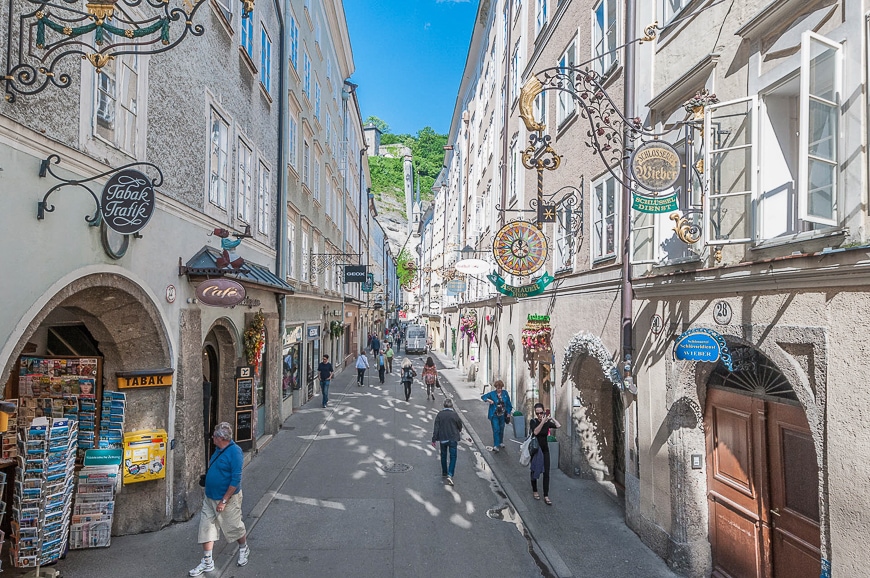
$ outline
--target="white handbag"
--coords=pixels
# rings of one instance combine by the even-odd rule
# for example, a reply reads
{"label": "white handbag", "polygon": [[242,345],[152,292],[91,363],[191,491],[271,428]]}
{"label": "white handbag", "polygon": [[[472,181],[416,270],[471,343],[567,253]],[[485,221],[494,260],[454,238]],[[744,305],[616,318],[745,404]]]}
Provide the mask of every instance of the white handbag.
{"label": "white handbag", "polygon": [[525,466],[529,465],[531,459],[531,455],[529,450],[529,446],[533,437],[531,435],[520,445],[520,454],[519,461],[521,465]]}

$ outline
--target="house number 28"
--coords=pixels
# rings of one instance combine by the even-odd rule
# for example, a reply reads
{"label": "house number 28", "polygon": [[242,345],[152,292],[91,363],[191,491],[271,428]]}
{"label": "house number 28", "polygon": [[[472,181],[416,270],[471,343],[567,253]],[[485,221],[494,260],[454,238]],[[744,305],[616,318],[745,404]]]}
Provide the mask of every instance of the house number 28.
{"label": "house number 28", "polygon": [[729,303],[724,301],[715,302],[713,309],[713,317],[716,324],[723,325],[727,325],[732,320],[732,309]]}

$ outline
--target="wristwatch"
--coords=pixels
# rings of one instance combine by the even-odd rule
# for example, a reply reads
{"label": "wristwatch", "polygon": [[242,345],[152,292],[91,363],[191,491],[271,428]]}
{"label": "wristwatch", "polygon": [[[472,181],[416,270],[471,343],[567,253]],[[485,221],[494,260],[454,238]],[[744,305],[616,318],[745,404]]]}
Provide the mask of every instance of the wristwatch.
{"label": "wristwatch", "polygon": [[228,504],[226,499],[222,499],[220,503],[224,505]]}

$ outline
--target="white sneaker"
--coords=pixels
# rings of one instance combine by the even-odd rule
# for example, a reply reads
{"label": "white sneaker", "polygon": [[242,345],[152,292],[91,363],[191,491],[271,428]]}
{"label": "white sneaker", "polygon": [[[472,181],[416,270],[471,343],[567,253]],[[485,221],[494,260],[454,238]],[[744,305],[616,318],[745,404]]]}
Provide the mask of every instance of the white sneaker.
{"label": "white sneaker", "polygon": [[247,544],[239,549],[239,554],[237,564],[239,566],[245,566],[248,562],[248,558],[250,553],[250,549]]}
{"label": "white sneaker", "polygon": [[199,565],[189,571],[189,576],[198,576],[206,572],[213,572],[215,568],[213,560],[213,557],[203,557]]}
{"label": "white sneaker", "polygon": [[455,485],[451,476],[447,476],[446,480],[448,485],[453,486]]}

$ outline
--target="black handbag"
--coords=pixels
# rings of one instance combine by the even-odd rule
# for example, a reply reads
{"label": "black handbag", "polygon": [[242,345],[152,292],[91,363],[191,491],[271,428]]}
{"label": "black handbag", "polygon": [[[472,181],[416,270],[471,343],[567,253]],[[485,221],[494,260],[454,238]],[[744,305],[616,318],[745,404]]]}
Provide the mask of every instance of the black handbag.
{"label": "black handbag", "polygon": [[536,452],[540,449],[540,446],[536,436],[532,435],[531,440],[529,444],[529,450],[530,454],[534,454]]}
{"label": "black handbag", "polygon": [[507,413],[505,415],[505,424],[510,425],[512,420],[512,418],[511,414]]}

